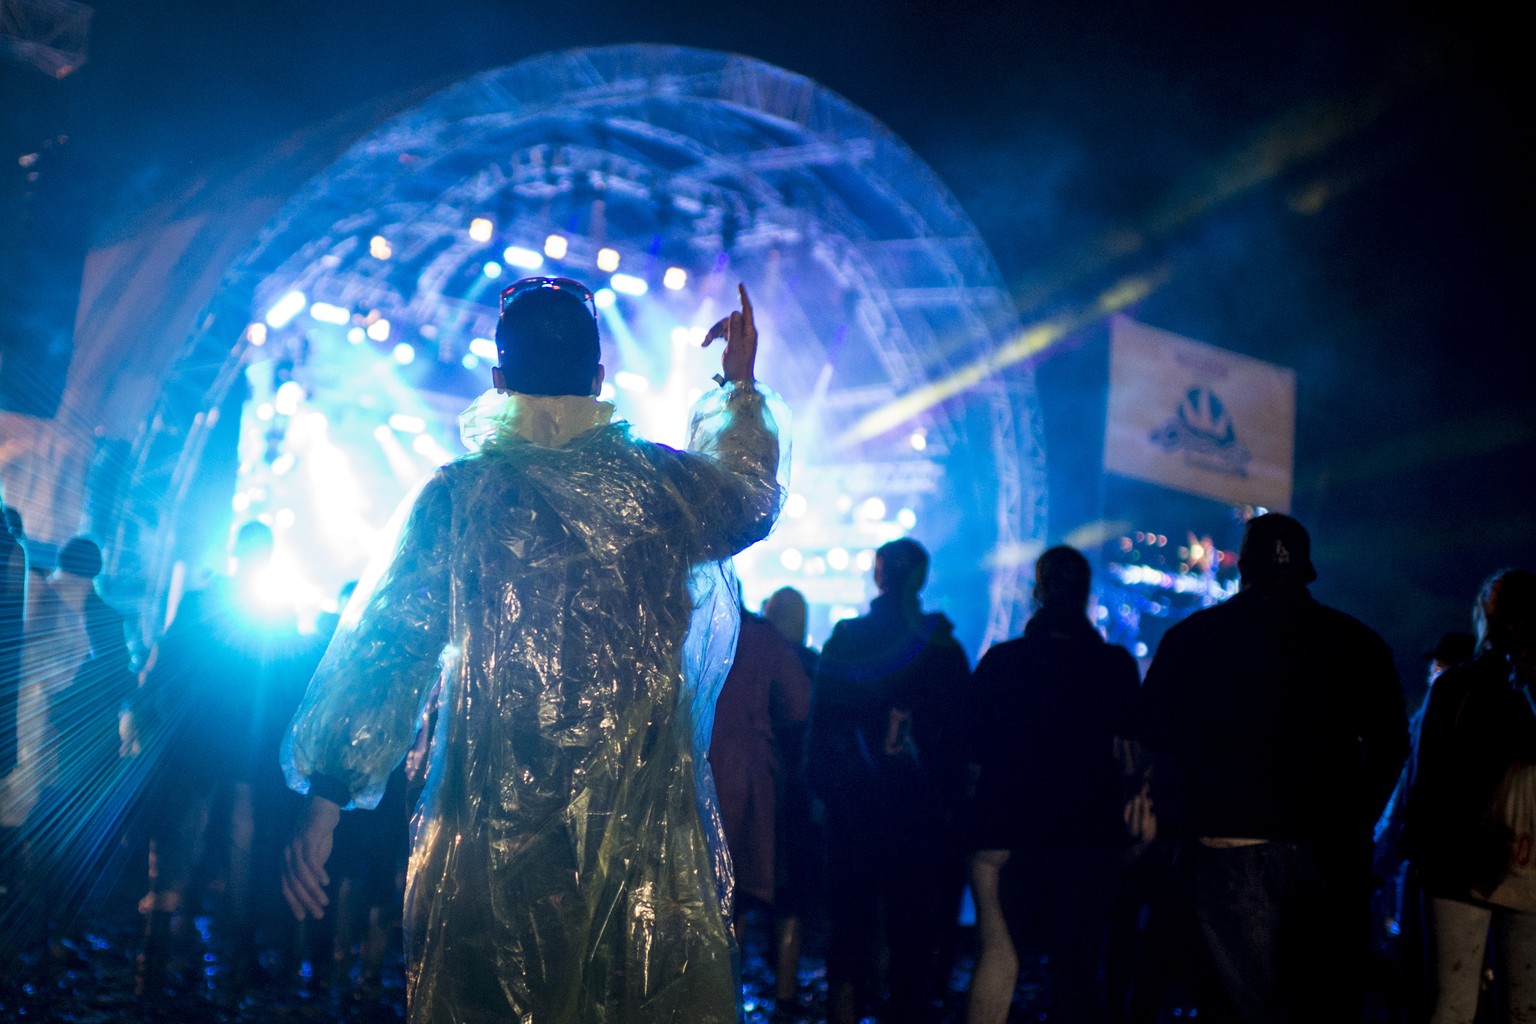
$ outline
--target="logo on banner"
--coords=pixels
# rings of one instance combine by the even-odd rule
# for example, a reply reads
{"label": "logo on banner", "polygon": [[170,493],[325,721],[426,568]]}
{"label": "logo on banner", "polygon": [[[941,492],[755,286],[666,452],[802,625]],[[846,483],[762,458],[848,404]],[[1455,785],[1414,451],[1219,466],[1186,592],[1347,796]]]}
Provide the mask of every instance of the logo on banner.
{"label": "logo on banner", "polygon": [[1152,431],[1149,440],[1170,453],[1182,453],[1185,462],[1189,465],[1246,479],[1252,454],[1237,436],[1231,415],[1219,396],[1207,388],[1196,386],[1187,391],[1178,406],[1174,416]]}

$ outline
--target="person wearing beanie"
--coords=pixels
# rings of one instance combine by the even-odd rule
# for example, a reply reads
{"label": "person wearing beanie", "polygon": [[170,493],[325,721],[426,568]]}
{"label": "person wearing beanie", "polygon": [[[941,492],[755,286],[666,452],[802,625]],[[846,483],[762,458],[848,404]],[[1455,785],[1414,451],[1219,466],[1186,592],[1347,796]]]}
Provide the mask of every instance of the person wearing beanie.
{"label": "person wearing beanie", "polygon": [[1225,603],[1193,613],[1164,634],[1142,690],[1143,742],[1178,770],[1179,834],[1192,872],[1189,893],[1213,981],[1202,994],[1201,1016],[1246,1021],[1361,1020],[1365,961],[1369,944],[1372,828],[1391,792],[1409,748],[1404,699],[1390,650],[1375,632],[1357,620],[1317,601],[1307,587],[1317,578],[1308,531],[1293,517],[1272,512],[1247,522],[1239,553],[1240,591]]}
{"label": "person wearing beanie", "polygon": [[326,914],[327,863],[342,808],[373,806],[415,738],[423,707],[440,686],[427,782],[416,812],[406,911],[409,1016],[412,1021],[674,1021],[733,1024],[740,1014],[728,923],[730,883],[705,756],[714,704],[736,636],[738,604],[717,563],[766,535],[779,510],[779,442],[766,391],[755,382],[757,330],[745,287],[736,310],[706,331],[705,343],[724,339],[719,380],[692,413],[689,451],[677,450],[638,438],[598,396],[603,377],[593,293],[575,280],[537,276],[504,290],[492,386],[460,420],[469,453],[439,469],[416,496],[388,566],[366,573],[292,723],[282,756],[291,786],[307,796],[302,827],[287,848],[283,892],[296,918],[313,920]]}

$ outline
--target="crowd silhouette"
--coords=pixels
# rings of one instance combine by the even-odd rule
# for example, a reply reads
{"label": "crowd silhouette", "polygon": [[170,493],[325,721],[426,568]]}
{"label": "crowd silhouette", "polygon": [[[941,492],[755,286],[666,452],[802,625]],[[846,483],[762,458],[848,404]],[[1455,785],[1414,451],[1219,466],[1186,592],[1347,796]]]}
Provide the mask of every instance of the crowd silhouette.
{"label": "crowd silhouette", "polygon": [[[1143,682],[1129,652],[1104,640],[1090,615],[1090,561],[1071,547],[1050,548],[1036,560],[1035,613],[1021,637],[992,647],[974,668],[943,613],[922,606],[929,554],[909,537],[877,550],[868,613],[838,623],[819,653],[806,645],[806,599],[788,587],[742,617],[736,657],[717,704],[709,756],[735,875],[737,943],[765,953],[764,1005],[779,1020],[1002,1023],[1026,1004],[1038,1020],[1155,1023],[1186,1014],[1213,1021],[1472,1021],[1479,1012],[1527,1020],[1535,1005],[1536,882],[1509,863],[1516,804],[1535,801],[1536,576],[1514,569],[1495,574],[1475,600],[1476,636],[1448,635],[1429,655],[1432,689],[1410,725],[1390,652],[1371,628],[1313,599],[1309,535],[1297,520],[1271,513],[1248,522],[1240,555],[1241,592],[1179,624],[1164,637]],[[282,855],[303,801],[286,786],[276,752],[337,618],[310,632],[249,598],[273,540],[259,523],[237,531],[230,572],[182,596],[168,627],[146,654],[132,653],[128,625],[97,588],[103,553],[89,538],[73,538],[41,565],[12,511],[0,536],[0,825],[7,1006],[70,958],[94,918],[125,913],[113,900],[137,890],[134,992],[146,1008],[207,989],[202,952],[219,949],[218,992],[237,1000],[255,990],[304,984],[349,992],[377,988],[400,935],[411,810],[426,780],[426,748],[438,711],[428,700],[413,749],[390,778],[377,809],[345,812],[329,865],[327,918],[298,923],[279,895]],[[825,961],[825,990],[810,984],[806,963]]]}

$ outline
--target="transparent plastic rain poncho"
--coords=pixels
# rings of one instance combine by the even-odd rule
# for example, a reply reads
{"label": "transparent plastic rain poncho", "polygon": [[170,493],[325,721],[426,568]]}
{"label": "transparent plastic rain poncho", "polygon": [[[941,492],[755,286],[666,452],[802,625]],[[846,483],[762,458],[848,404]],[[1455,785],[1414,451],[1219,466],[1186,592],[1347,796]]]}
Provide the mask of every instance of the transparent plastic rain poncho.
{"label": "transparent plastic rain poncho", "polygon": [[463,417],[465,441],[474,451],[437,471],[415,498],[390,562],[361,583],[295,717],[281,757],[294,789],[345,792],[357,807],[371,807],[412,742],[433,690],[442,679],[426,784],[414,821],[405,918],[411,1022],[734,1022],[738,1015],[729,916],[730,876],[705,760],[715,700],[733,654],[738,619],[736,589],[723,560],[767,534],[781,504],[777,474],[786,467],[767,390],[733,383],[707,394],[692,414],[688,453],[641,440],[594,398],[484,394]]}

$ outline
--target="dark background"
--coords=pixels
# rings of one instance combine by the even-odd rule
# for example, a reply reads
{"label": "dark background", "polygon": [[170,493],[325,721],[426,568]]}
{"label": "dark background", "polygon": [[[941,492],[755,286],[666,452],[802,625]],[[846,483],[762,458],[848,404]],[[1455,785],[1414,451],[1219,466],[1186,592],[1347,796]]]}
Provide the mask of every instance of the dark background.
{"label": "dark background", "polygon": [[[1026,321],[1074,312],[1123,277],[1156,272],[1165,282],[1129,313],[1158,328],[1295,368],[1298,378],[1295,513],[1313,529],[1321,598],[1363,617],[1387,636],[1412,684],[1419,656],[1446,629],[1466,628],[1478,583],[1501,565],[1536,566],[1529,511],[1536,493],[1536,422],[1528,399],[1535,379],[1526,306],[1531,280],[1530,91],[1521,35],[1485,7],[1464,15],[1330,5],[1266,10],[1248,5],[804,2],[523,4],[472,0],[278,0],[261,4],[100,0],[86,66],[58,83],[17,64],[0,64],[5,164],[0,199],[0,344],[6,344],[0,406],[47,413],[48,390],[13,382],[62,380],[81,259],[90,239],[197,178],[267,151],[293,131],[369,100],[459,78],[552,49],[658,41],[743,53],[811,77],[876,116],[928,161],[958,197],[991,247]],[[1052,541],[1102,513],[1099,451],[1106,355],[1103,327],[1084,328],[1037,364],[1051,476]],[[34,181],[13,158],[65,134]]]}

